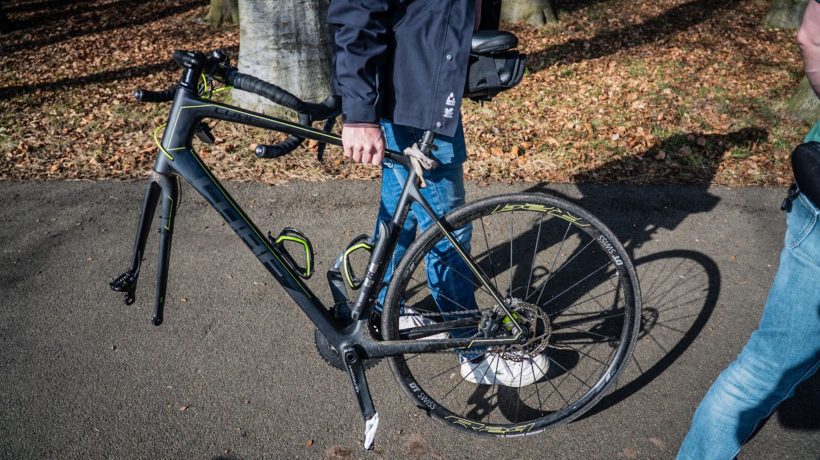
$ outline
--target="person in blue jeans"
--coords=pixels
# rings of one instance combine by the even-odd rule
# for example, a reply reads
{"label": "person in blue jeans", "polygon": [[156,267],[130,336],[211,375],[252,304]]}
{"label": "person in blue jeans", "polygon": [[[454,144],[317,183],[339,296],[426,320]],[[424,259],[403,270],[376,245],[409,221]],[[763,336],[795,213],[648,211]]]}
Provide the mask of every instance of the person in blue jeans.
{"label": "person in blue jeans", "polygon": [[[734,458],[762,420],[772,414],[779,404],[793,395],[796,386],[813,375],[820,364],[820,248],[820,209],[803,194],[798,194],[792,201],[787,216],[787,230],[779,268],[770,290],[759,326],[734,362],[719,375],[696,410],[690,428],[678,452],[678,459],[716,460]],[[808,77],[815,92],[820,96],[820,0],[811,0],[808,5],[798,37]],[[813,127],[804,142],[820,141],[820,120]]]}
{"label": "person in blue jeans", "polygon": [[[446,239],[442,239],[427,258],[425,262],[429,290],[438,307],[442,313],[477,309],[472,287],[463,276],[471,271]],[[456,134],[452,139],[439,137],[435,154],[440,166],[425,173],[426,187],[421,189],[421,193],[437,214],[442,214],[465,203],[465,192],[463,178],[463,163],[467,157],[462,127],[458,126]],[[391,221],[408,173],[404,167],[389,160],[383,160],[382,185],[378,221],[387,224]],[[426,230],[434,223],[418,204],[414,203],[403,228],[395,251],[387,268],[385,279],[389,280],[398,264],[418,232]],[[424,133],[420,130],[395,124],[384,119],[381,124],[388,148],[401,151],[417,142]],[[470,250],[472,230],[471,225],[456,230],[456,237],[465,249]],[[381,308],[387,288],[380,292],[377,308]]]}
{"label": "person in blue jeans", "polygon": [[[465,202],[462,164],[467,158],[460,113],[473,31],[479,28],[497,28],[500,9],[500,0],[331,0],[327,21],[336,28],[334,36],[334,88],[342,97],[343,121],[342,138],[344,155],[357,162],[382,166],[382,185],[378,220],[390,222],[408,172],[404,167],[382,159],[385,145],[392,150],[403,151],[421,138],[424,131],[429,130],[436,134],[434,155],[440,166],[423,174],[427,186],[420,191],[438,215],[442,215]],[[429,290],[443,316],[456,310],[476,309],[472,283],[457,274],[470,272],[447,240],[438,244],[426,263]],[[507,361],[489,354],[474,355],[461,355],[461,372],[466,380],[476,383],[522,386],[541,378],[545,373],[531,368],[547,369],[546,360],[542,355]],[[387,284],[400,259],[419,232],[423,231],[433,223],[417,205],[412,206],[385,277]],[[410,327],[426,324],[431,319],[405,311],[399,327]],[[458,232],[459,242],[469,249],[471,227],[465,227]],[[489,362],[494,363],[494,372],[488,372]]]}

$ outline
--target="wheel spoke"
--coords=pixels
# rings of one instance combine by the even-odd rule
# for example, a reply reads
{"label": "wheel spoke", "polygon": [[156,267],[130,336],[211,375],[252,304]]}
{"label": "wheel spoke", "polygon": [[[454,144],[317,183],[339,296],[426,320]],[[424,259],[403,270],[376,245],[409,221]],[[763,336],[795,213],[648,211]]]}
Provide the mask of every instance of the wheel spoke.
{"label": "wheel spoke", "polygon": [[[535,303],[539,304],[542,295],[546,284],[565,268],[580,255],[591,245],[594,240],[590,240],[582,249],[574,254],[570,259],[566,261],[559,267],[557,271],[551,272],[549,276],[545,279],[540,288],[540,292],[538,298]],[[529,296],[528,298],[525,300],[529,300]]]}
{"label": "wheel spoke", "polygon": [[526,290],[524,298],[528,298],[529,294],[529,289],[531,285],[532,281],[532,275],[534,270],[538,247],[540,239],[540,235],[543,222],[543,213],[540,216],[537,234],[532,257],[531,266],[527,283]]}
{"label": "wheel spoke", "polygon": [[[459,307],[459,311],[469,311],[476,310],[475,306],[471,308],[463,305],[462,305],[453,299],[452,299],[441,292],[441,290],[438,290],[438,295],[445,298]],[[414,277],[411,276],[411,279],[415,281],[420,284],[422,283]]]}
{"label": "wheel spoke", "polygon": [[579,329],[572,326],[565,326],[565,328],[574,330],[575,331],[582,334],[587,334],[596,336],[600,337],[604,339],[611,340],[616,339],[616,337],[604,336],[606,335],[599,334],[595,332],[584,330]]}
{"label": "wheel spoke", "polygon": [[[487,199],[457,213],[448,222],[457,233],[448,236],[437,230],[416,244],[395,274],[398,289],[384,309],[393,322],[401,316],[404,306],[417,309],[422,317],[415,333],[391,328],[384,337],[391,341],[409,334],[414,337],[450,332],[449,338],[463,338],[461,325],[472,321],[471,331],[475,336],[477,320],[470,315],[495,310],[502,300],[502,307],[512,308],[510,302],[532,309],[550,325],[529,335],[528,347],[537,347],[545,356],[516,364],[503,358],[519,349],[509,345],[491,346],[476,364],[463,361],[457,353],[466,353],[466,348],[445,351],[412,353],[392,358],[399,364],[400,382],[423,403],[435,415],[456,415],[489,429],[532,423],[538,430],[549,425],[550,414],[570,415],[588,409],[589,403],[613,385],[605,379],[620,370],[614,368],[637,358],[626,353],[634,343],[621,340],[641,317],[638,312],[633,268],[619,244],[615,244],[618,256],[625,260],[626,267],[614,267],[615,260],[597,239],[598,234],[611,235],[598,221],[579,209],[549,196],[535,195],[529,198]],[[689,316],[680,312],[662,330],[673,330]],[[470,242],[458,237],[470,224],[473,230]],[[509,387],[498,384],[498,371],[508,380]],[[677,295],[673,292],[655,292],[659,297],[671,298]],[[664,274],[653,282],[661,287]],[[680,296],[680,304],[692,296]],[[530,385],[523,385],[525,372]]]}
{"label": "wheel spoke", "polygon": [[[589,278],[594,275],[598,272],[613,262],[607,261],[606,263],[586,276],[569,287],[557,295],[548,300],[545,304],[539,306],[543,307],[542,308],[549,304],[558,298],[559,298],[567,292],[571,290],[576,286],[585,281]],[[540,295],[539,298],[540,301]],[[538,304],[538,302],[535,303]]]}
{"label": "wheel spoke", "polygon": [[[467,281],[475,287],[483,291],[492,298],[494,299],[495,297],[493,293],[487,289],[487,287],[480,283],[478,283],[471,278],[466,276],[459,271],[454,268],[449,264],[442,259],[442,257],[437,254],[433,253],[433,254],[440,262],[444,266],[449,270],[458,275],[463,279]],[[481,271],[480,267],[475,267],[480,271]]]}
{"label": "wheel spoke", "polygon": [[[608,315],[602,316],[596,314],[596,316],[588,317],[584,319],[580,319],[570,320],[573,325],[577,325],[596,320],[603,320],[611,318],[625,315],[625,312],[621,312]],[[558,331],[565,327],[569,327],[569,324],[561,322],[563,323],[552,323],[552,331]]]}
{"label": "wheel spoke", "polygon": [[617,292],[619,288],[612,288],[614,289],[599,294],[594,297],[590,297],[589,299],[574,303],[568,306],[549,314],[551,318],[556,316],[571,308],[582,305],[591,301],[595,301],[595,299],[603,296],[613,292]]}
{"label": "wheel spoke", "polygon": [[513,231],[515,211],[511,212],[510,225],[510,253],[509,276],[509,280],[508,297],[512,296],[513,288],[513,260],[514,256],[513,251],[514,231]]}
{"label": "wheel spoke", "polygon": [[488,239],[485,226],[483,217],[481,217],[480,220],[482,227],[482,232],[483,232],[486,249],[492,275],[493,281],[496,291],[498,291],[498,288],[494,264],[492,260],[492,252],[489,246]]}

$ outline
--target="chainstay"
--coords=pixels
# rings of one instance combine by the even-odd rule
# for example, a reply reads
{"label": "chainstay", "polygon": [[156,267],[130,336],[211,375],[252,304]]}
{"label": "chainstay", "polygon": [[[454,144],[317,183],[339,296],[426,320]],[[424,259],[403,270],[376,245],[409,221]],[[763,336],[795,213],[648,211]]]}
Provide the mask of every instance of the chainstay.
{"label": "chainstay", "polygon": [[[413,312],[415,313],[401,314],[398,316],[412,317],[443,317],[445,314],[438,312]],[[474,311],[458,311],[456,312],[449,312],[445,315],[452,316],[474,316],[477,318],[481,318],[481,313]],[[456,354],[464,350],[454,349],[449,349],[447,350],[440,350],[421,353],[422,354]]]}
{"label": "chainstay", "polygon": [[[438,312],[416,312],[408,314],[400,314],[399,317],[403,316],[408,317],[412,316],[419,317],[417,316],[426,317],[442,317],[446,314]],[[452,316],[473,316],[480,317],[481,315],[473,311],[460,311],[456,312],[449,312],[445,315]],[[464,350],[454,349],[450,349],[448,350],[442,350],[420,353],[421,354],[456,354]],[[554,344],[550,344],[546,346],[548,348],[568,350],[572,350],[573,348],[569,346],[563,346]],[[543,335],[538,337],[539,338],[543,337]]]}

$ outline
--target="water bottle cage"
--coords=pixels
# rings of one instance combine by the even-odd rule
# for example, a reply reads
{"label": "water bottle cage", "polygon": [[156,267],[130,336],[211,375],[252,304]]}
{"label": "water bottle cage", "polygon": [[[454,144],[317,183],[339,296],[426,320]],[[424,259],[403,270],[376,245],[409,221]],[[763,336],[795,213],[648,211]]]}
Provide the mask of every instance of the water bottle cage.
{"label": "water bottle cage", "polygon": [[343,273],[347,284],[351,289],[356,290],[360,289],[363,283],[363,279],[357,277],[353,270],[350,260],[350,256],[358,250],[365,250],[371,254],[373,250],[373,246],[371,238],[367,235],[363,234],[355,238],[348,246],[345,250],[342,256],[343,264]]}
{"label": "water bottle cage", "polygon": [[[279,250],[284,259],[285,263],[299,276],[304,279],[308,279],[314,274],[314,253],[312,245],[309,239],[301,232],[295,228],[287,227],[281,231],[279,235],[275,238],[268,232],[268,238]],[[298,244],[304,250],[305,260],[304,266],[299,265],[286,247],[286,243],[291,243]]]}

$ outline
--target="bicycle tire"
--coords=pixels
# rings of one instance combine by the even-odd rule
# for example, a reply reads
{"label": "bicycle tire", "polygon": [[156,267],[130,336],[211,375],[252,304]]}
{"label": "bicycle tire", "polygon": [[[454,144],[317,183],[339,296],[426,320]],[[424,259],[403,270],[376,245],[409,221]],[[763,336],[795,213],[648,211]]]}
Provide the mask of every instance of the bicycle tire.
{"label": "bicycle tire", "polygon": [[[586,210],[570,202],[549,195],[525,193],[490,197],[457,208],[444,216],[445,225],[457,232],[471,225],[470,253],[480,268],[501,292],[499,281],[509,271],[505,302],[513,302],[524,287],[517,286],[519,266],[529,262],[524,304],[544,312],[552,329],[548,337],[541,338],[549,367],[541,379],[528,386],[479,385],[466,381],[464,375],[455,385],[451,385],[458,377],[459,360],[452,352],[399,355],[388,359],[396,380],[414,404],[435,419],[451,427],[477,435],[507,437],[534,434],[572,421],[594,406],[612,388],[628,361],[636,341],[640,324],[640,292],[636,272],[623,246],[609,229]],[[430,251],[446,239],[440,227],[431,226],[412,244],[396,269],[388,287],[381,327],[386,340],[399,340],[399,321],[402,311],[441,317],[426,285],[426,274],[421,282],[415,275],[420,267],[423,276]],[[510,220],[509,269],[493,261],[492,254],[507,254],[504,245],[489,244],[488,235],[496,236],[507,232],[494,222]],[[560,390],[570,376],[581,380],[574,371],[588,372],[588,361],[593,361],[594,383],[582,382],[587,388],[580,387],[567,399]],[[526,260],[526,247],[515,255],[516,247],[532,241],[536,221],[537,233],[530,261]],[[560,407],[545,406],[539,388],[553,389],[546,401],[557,401]],[[476,295],[476,305],[481,312],[494,307],[491,300],[480,301]],[[541,291],[535,304],[529,303],[531,287],[539,285]],[[597,359],[600,353],[593,348],[612,347],[607,359]],[[597,260],[603,261],[606,267],[585,275],[587,267],[597,266]],[[527,401],[535,397],[532,388],[538,395],[539,409],[528,406]],[[515,233],[515,222],[525,222],[524,232]],[[588,302],[596,303],[599,309],[589,312],[589,306],[579,307]],[[566,287],[576,273],[585,278]],[[542,303],[541,298],[549,283],[551,294]],[[602,321],[588,328],[586,322],[597,317]],[[614,293],[608,307],[605,303],[609,288]],[[441,363],[456,365],[440,373]],[[483,291],[473,280],[474,295]],[[538,269],[547,271],[539,273],[533,283],[533,275]],[[513,417],[510,404],[517,399]],[[496,349],[498,356],[506,356],[503,349]],[[564,233],[560,241],[553,237]],[[542,246],[545,257],[538,255]],[[563,402],[553,398],[557,394]]]}

